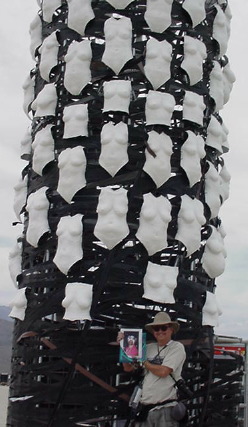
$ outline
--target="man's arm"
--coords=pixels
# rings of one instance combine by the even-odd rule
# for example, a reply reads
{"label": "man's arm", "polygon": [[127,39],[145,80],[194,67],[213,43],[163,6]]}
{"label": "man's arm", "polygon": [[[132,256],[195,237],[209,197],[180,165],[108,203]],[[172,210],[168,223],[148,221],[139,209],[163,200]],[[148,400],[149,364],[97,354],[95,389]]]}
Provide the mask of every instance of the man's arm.
{"label": "man's arm", "polygon": [[164,378],[171,374],[173,371],[172,369],[168,367],[163,365],[159,365],[153,364],[146,360],[143,364],[144,367],[149,371],[155,375],[159,377]]}
{"label": "man's arm", "polygon": [[144,361],[143,365],[146,369],[155,375],[159,377],[164,378],[168,376],[174,371],[176,371],[177,367],[181,365],[184,362],[185,358],[185,351],[184,346],[180,343],[176,342],[172,342],[168,347],[168,352],[163,361],[163,364],[161,365],[154,364],[148,361]]}

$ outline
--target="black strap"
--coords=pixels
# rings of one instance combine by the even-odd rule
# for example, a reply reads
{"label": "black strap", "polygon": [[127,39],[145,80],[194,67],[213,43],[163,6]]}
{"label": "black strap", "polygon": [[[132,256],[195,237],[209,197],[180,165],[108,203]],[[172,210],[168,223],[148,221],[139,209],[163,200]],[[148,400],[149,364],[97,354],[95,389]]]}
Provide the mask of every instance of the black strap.
{"label": "black strap", "polygon": [[170,374],[171,377],[175,383],[176,385],[177,383],[177,382],[172,374]]}
{"label": "black strap", "polygon": [[166,348],[168,344],[167,344],[164,346],[159,350],[159,345],[158,348],[158,352],[153,358],[153,360],[159,357],[160,353]]}
{"label": "black strap", "polygon": [[162,347],[163,348],[159,350],[157,355],[154,357],[158,357],[162,351],[166,348],[168,344],[166,344],[166,345]]}

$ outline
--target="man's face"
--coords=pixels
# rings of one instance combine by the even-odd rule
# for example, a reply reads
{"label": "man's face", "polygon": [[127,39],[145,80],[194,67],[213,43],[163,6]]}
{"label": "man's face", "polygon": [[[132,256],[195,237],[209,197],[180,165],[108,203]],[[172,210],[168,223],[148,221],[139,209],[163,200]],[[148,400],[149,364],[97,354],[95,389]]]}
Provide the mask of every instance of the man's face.
{"label": "man's face", "polygon": [[157,325],[153,327],[153,334],[158,343],[158,344],[165,345],[171,340],[171,337],[173,332],[173,328],[169,325]]}

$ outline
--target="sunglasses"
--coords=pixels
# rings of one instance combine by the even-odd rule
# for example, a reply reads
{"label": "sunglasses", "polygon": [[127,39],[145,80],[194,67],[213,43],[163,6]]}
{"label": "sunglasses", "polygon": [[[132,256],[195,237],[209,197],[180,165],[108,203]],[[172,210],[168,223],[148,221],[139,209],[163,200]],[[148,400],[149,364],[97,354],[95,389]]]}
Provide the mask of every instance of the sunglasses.
{"label": "sunglasses", "polygon": [[165,331],[170,328],[170,325],[157,325],[159,326],[154,326],[152,327],[153,331],[158,332],[160,330]]}

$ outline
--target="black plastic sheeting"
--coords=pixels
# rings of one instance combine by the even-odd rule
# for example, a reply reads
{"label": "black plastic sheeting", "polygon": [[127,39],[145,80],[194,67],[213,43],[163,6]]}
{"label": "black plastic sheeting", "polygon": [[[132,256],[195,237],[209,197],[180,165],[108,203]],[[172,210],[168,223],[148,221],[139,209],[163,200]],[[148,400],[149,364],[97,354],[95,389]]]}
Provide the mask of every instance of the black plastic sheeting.
{"label": "black plastic sheeting", "polygon": [[[227,361],[213,358],[213,328],[202,324],[202,310],[206,297],[206,291],[215,292],[215,283],[202,268],[201,260],[205,241],[210,232],[210,225],[219,226],[220,218],[210,219],[209,211],[204,199],[204,176],[208,160],[217,168],[223,162],[214,148],[206,146],[206,156],[202,161],[202,179],[191,188],[184,172],[180,166],[180,149],[186,138],[186,131],[190,130],[204,137],[212,114],[222,123],[221,117],[214,110],[214,101],[209,94],[209,78],[214,59],[218,58],[219,46],[212,36],[213,21],[216,14],[215,1],[206,1],[207,17],[201,24],[193,29],[190,17],[182,7],[182,0],[173,0],[172,25],[162,34],[152,33],[144,19],[146,2],[137,0],[119,13],[132,19],[134,58],[126,64],[117,78],[132,80],[132,97],[129,114],[117,112],[103,112],[103,83],[113,78],[114,72],[101,62],[104,46],[96,41],[103,38],[103,24],[115,10],[105,1],[92,0],[95,18],[87,24],[85,37],[67,27],[68,4],[63,0],[49,24],[42,20],[42,10],[39,14],[44,38],[56,30],[59,46],[58,65],[51,70],[50,81],[56,84],[58,101],[55,117],[34,117],[32,123],[32,140],[38,131],[48,124],[53,124],[56,158],[44,168],[42,178],[32,170],[32,155],[26,157],[28,164],[23,171],[23,176],[28,176],[28,195],[46,185],[49,202],[49,220],[50,232],[41,237],[37,249],[28,244],[25,238],[29,215],[24,207],[24,237],[19,239],[22,243],[22,274],[18,276],[19,289],[25,287],[28,304],[24,321],[16,320],[14,333],[8,426],[18,427],[33,426],[75,426],[79,423],[102,426],[112,426],[116,420],[126,419],[128,412],[127,400],[139,378],[125,373],[118,362],[119,349],[115,342],[119,327],[143,327],[160,310],[166,310],[173,319],[178,319],[181,326],[176,338],[185,344],[187,359],[183,374],[188,385],[194,392],[194,399],[189,402],[189,419],[186,426],[228,427],[237,425],[237,408],[241,400],[242,358],[234,357]],[[185,89],[203,95],[206,106],[203,126],[183,120],[181,110],[174,112],[171,126],[145,126],[145,96],[152,87],[139,68],[143,64],[146,41],[150,35],[160,40],[166,40],[173,44],[172,78],[158,90],[175,95],[178,104],[182,105]],[[127,219],[131,233],[111,251],[96,244],[97,240],[93,234],[97,218],[96,210],[100,186],[117,185],[128,190],[129,209]],[[168,230],[168,248],[149,257],[145,248],[135,237],[138,226],[143,194],[170,195],[172,206],[172,218]],[[83,259],[73,265],[66,276],[59,271],[53,262],[57,244],[56,228],[61,216],[83,213]],[[115,123],[122,121],[128,124],[129,135],[128,162],[113,178],[98,164],[101,126],[111,120]],[[202,248],[187,258],[185,245],[175,239],[180,198],[184,194],[200,199],[205,205],[206,224],[202,229]],[[87,186],[74,195],[72,203],[68,204],[56,191],[58,180],[57,158],[62,150],[79,145],[84,147],[87,160],[86,177]],[[64,58],[71,41],[91,38],[93,55],[91,66],[92,80],[77,97],[71,96],[64,87]],[[145,159],[147,130],[164,131],[173,140],[172,168],[174,176],[158,189],[152,180],[142,169]],[[178,284],[174,292],[175,304],[162,304],[144,299],[142,281],[149,261],[179,268]],[[91,314],[93,321],[71,322],[63,320],[64,311],[61,302],[64,297],[66,283],[81,282],[92,284],[94,290]],[[208,57],[204,65],[203,79],[196,85],[190,86],[187,74],[180,66],[182,59],[182,40],[185,33],[203,41],[207,48]],[[89,136],[63,139],[63,123],[61,119],[64,107],[75,102],[87,103],[89,114]],[[39,71],[40,53],[36,50],[37,66],[30,72],[35,79],[35,96],[47,84],[41,77]],[[86,369],[97,378],[103,381],[102,385],[93,379],[85,376],[81,368]],[[219,60],[221,66],[228,60],[225,56]],[[226,5],[223,1],[221,7],[225,10]]]}

